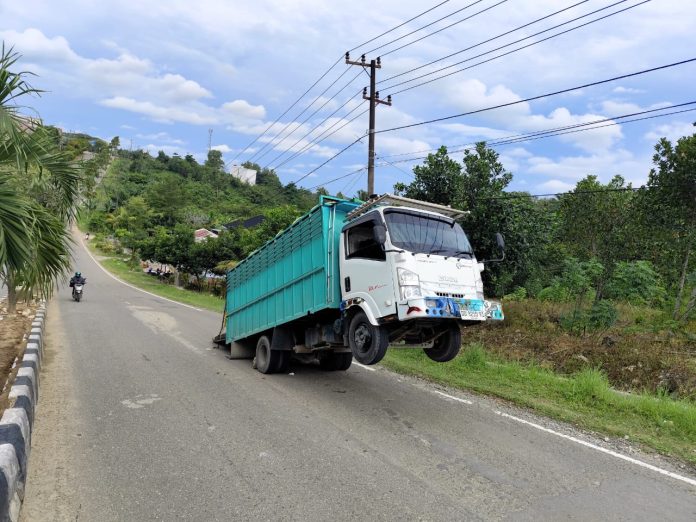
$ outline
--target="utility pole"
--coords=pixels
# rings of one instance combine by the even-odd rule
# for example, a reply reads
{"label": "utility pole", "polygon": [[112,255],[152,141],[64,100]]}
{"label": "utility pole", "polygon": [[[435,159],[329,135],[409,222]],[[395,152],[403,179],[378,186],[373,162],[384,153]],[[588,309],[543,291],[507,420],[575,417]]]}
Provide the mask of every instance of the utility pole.
{"label": "utility pole", "polygon": [[379,92],[376,91],[376,69],[381,68],[381,62],[380,57],[370,60],[369,65],[364,54],[361,57],[360,61],[351,61],[349,52],[346,52],[345,57],[346,64],[361,66],[365,68],[369,67],[370,87],[370,93],[368,98],[366,87],[363,91],[363,100],[369,100],[369,130],[368,153],[368,169],[367,192],[370,197],[374,192],[374,170],[375,148],[375,130],[376,108],[377,104],[392,105],[391,96],[390,94],[386,101],[379,99]]}

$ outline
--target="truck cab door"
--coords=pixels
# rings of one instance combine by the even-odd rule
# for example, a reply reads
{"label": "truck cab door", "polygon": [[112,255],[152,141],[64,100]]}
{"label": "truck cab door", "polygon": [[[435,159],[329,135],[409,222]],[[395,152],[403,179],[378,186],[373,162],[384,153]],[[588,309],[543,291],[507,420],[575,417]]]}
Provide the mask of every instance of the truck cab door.
{"label": "truck cab door", "polygon": [[340,250],[341,256],[341,287],[343,299],[360,297],[366,302],[375,320],[396,313],[395,304],[396,300],[393,276],[393,268],[381,245],[375,240],[374,227],[381,222],[381,216],[377,213],[366,215],[344,227]]}

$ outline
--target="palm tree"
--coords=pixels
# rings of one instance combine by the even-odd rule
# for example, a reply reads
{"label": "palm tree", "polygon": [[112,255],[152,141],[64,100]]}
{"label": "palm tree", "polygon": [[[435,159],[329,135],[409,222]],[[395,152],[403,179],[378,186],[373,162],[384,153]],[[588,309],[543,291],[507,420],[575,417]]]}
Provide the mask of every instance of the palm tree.
{"label": "palm tree", "polygon": [[28,118],[20,113],[31,109],[17,103],[23,97],[41,94],[25,80],[31,73],[25,71],[15,72],[10,71],[20,56],[3,45],[0,49],[0,277],[7,283],[9,311],[14,311],[18,297],[17,290],[20,286],[30,296],[50,297],[58,279],[66,275],[70,267],[70,239],[66,224],[74,217],[78,193],[79,171],[60,148],[38,117]]}

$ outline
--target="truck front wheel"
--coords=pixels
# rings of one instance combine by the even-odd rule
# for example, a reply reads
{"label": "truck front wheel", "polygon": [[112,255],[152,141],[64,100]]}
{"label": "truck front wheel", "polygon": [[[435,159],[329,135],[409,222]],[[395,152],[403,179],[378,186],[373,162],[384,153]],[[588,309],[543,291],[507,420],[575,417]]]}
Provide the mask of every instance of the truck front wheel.
{"label": "truck front wheel", "polygon": [[423,349],[429,358],[437,362],[446,362],[455,358],[460,351],[462,339],[460,326],[454,323],[447,327],[446,331],[435,340],[432,348]]}
{"label": "truck front wheel", "polygon": [[372,365],[378,363],[384,356],[388,347],[389,342],[387,330],[382,326],[375,326],[370,323],[365,313],[360,311],[352,318],[349,328],[349,345],[353,355],[358,362],[367,365]]}

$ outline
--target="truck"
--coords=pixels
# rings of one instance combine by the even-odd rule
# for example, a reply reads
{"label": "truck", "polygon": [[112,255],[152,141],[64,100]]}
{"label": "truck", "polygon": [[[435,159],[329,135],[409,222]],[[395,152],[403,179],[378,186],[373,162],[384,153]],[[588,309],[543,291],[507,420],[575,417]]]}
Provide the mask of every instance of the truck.
{"label": "truck", "polygon": [[[364,365],[375,365],[384,357],[388,347],[420,347],[431,360],[448,362],[458,354],[462,343],[462,329],[490,321],[504,320],[501,304],[485,298],[481,275],[486,263],[478,261],[466,234],[457,220],[466,213],[447,206],[386,194],[364,202],[320,195],[320,203],[227,272],[226,298],[222,332],[215,341],[230,348],[232,358],[253,358],[255,368],[265,374],[287,372],[291,356],[314,360],[325,370],[346,371],[354,360]],[[497,233],[498,246],[504,258],[504,239]]]}

